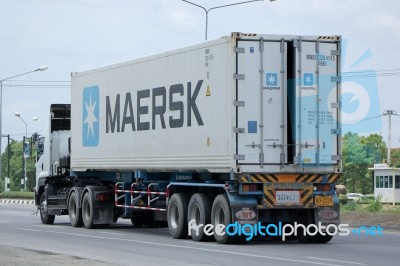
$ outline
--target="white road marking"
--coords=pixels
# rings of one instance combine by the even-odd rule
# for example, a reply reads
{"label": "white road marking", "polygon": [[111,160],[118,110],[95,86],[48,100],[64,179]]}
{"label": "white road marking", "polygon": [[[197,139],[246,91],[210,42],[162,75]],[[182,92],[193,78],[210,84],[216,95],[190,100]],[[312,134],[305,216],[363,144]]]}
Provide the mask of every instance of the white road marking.
{"label": "white road marking", "polygon": [[98,233],[113,235],[125,236],[126,234],[117,233],[107,232],[100,232]]}
{"label": "white road marking", "polygon": [[322,258],[314,257],[307,257],[305,258],[312,259],[320,260],[329,261],[343,263],[351,264],[360,265],[367,265],[365,264],[356,262],[346,261],[331,259]]}
{"label": "white road marking", "polygon": [[31,226],[38,227],[44,227],[49,228],[50,225],[52,228],[72,228],[71,226],[67,225],[68,226],[64,225],[56,225],[52,224],[54,225],[37,224],[38,225],[33,225]]}
{"label": "white road marking", "polygon": [[236,255],[250,257],[268,259],[282,261],[286,261],[300,263],[320,265],[331,266],[343,266],[345,265],[334,264],[307,260],[295,259],[291,259],[280,257],[275,257],[260,255],[244,253],[223,250],[194,247],[185,246],[173,244],[162,243],[145,241],[128,239],[107,237],[90,235],[72,233],[51,231],[42,230],[25,228],[13,228],[11,229],[19,230],[39,232],[58,234],[70,235],[80,237],[94,238],[101,239],[116,240],[144,244],[159,246],[175,247],[182,249],[189,249],[203,251],[221,253],[232,255]]}

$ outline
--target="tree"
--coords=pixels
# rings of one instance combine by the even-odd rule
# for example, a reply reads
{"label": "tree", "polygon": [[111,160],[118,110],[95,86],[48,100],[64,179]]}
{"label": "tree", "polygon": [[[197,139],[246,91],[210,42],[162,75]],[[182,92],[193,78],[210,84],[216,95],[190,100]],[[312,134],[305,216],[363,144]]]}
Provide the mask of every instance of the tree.
{"label": "tree", "polygon": [[342,140],[343,172],[343,180],[340,182],[347,186],[349,192],[356,192],[366,194],[373,193],[373,180],[372,171],[368,171],[368,167],[372,167],[374,163],[380,163],[384,160],[387,149],[382,137],[378,134],[372,134],[366,137],[362,136],[361,137],[354,133],[349,132],[345,134]]}
{"label": "tree", "polygon": [[364,169],[368,167],[368,161],[366,160],[365,151],[362,147],[360,141],[360,137],[354,133],[349,132],[345,134],[342,140],[342,144],[343,168],[343,184],[347,187],[349,192],[358,192],[360,189],[360,179],[365,176],[366,173]]}
{"label": "tree", "polygon": [[372,134],[366,137],[360,137],[360,141],[363,145],[366,152],[366,157],[370,160],[370,164],[372,167],[374,163],[380,163],[384,160],[387,149],[385,142],[383,140],[382,136],[378,134]]}
{"label": "tree", "polygon": [[[1,190],[4,191],[5,177],[8,177],[8,160],[10,161],[10,172],[9,170],[10,178],[10,191],[21,191],[21,179],[24,175],[23,162],[23,145],[22,141],[11,140],[10,144],[10,157],[8,158],[8,144],[5,150],[1,157],[2,169],[1,178]],[[35,166],[35,149],[33,149],[32,154],[26,161],[27,163],[27,191],[33,191],[33,187],[35,186],[35,177],[36,173]]]}
{"label": "tree", "polygon": [[400,148],[393,148],[395,149],[391,149],[391,163],[394,167],[399,168],[400,166]]}

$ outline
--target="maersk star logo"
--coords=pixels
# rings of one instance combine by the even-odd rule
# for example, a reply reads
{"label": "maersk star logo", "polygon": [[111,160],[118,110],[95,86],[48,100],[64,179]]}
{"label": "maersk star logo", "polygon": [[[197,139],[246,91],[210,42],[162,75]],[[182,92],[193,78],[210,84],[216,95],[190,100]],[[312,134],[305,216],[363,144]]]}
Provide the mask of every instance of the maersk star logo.
{"label": "maersk star logo", "polygon": [[302,85],[307,86],[312,86],[314,83],[313,78],[313,74],[311,73],[304,73],[304,84]]}
{"label": "maersk star logo", "polygon": [[277,86],[278,84],[278,77],[277,73],[266,73],[266,82],[267,86]]}
{"label": "maersk star logo", "polygon": [[83,115],[82,138],[83,146],[88,147],[93,147],[98,145],[99,141],[99,90],[98,86],[88,87],[84,88],[83,93]]}

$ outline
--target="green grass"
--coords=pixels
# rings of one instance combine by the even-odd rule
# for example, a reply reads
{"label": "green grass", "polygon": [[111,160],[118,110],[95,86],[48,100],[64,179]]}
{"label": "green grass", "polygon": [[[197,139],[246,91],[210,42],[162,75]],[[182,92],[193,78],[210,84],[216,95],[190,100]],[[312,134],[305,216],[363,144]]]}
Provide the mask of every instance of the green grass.
{"label": "green grass", "polygon": [[1,198],[4,199],[26,199],[33,200],[34,198],[34,192],[29,192],[15,191],[12,191],[8,192],[1,192]]}
{"label": "green grass", "polygon": [[400,205],[396,205],[381,203],[377,201],[372,201],[364,202],[360,201],[356,202],[354,201],[350,201],[346,204],[341,204],[340,209],[341,207],[341,211],[346,212],[376,212],[383,213],[396,214],[400,214]]}

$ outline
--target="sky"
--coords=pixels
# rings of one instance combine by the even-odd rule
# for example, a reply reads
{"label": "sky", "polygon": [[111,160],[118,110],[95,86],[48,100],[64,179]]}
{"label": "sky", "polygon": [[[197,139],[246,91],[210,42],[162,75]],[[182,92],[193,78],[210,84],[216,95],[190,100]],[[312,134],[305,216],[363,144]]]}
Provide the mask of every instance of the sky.
{"label": "sky", "polygon": [[[2,117],[2,134],[10,134],[11,138],[21,140],[25,132],[25,124],[13,114],[18,111],[27,123],[29,136],[36,132],[40,134],[48,125],[49,107],[51,103],[70,103],[70,73],[128,60],[186,46],[205,41],[205,13],[202,9],[179,0],[0,0],[0,80],[36,69],[45,64],[49,68],[42,72],[35,72],[3,82]],[[400,52],[400,1],[390,0],[277,0],[273,2],[267,0],[211,10],[209,14],[208,39],[215,39],[236,32],[268,34],[313,35],[342,35],[343,80],[342,84],[343,128],[364,135],[375,133],[381,134],[386,142],[388,133],[388,117],[380,115],[386,110],[394,110],[400,114]],[[392,116],[392,147],[400,147],[400,116]],[[197,4],[208,8],[240,2],[233,0],[191,0]],[[6,138],[2,139],[2,151],[6,145]],[[33,121],[33,117],[38,117],[38,121]]]}

